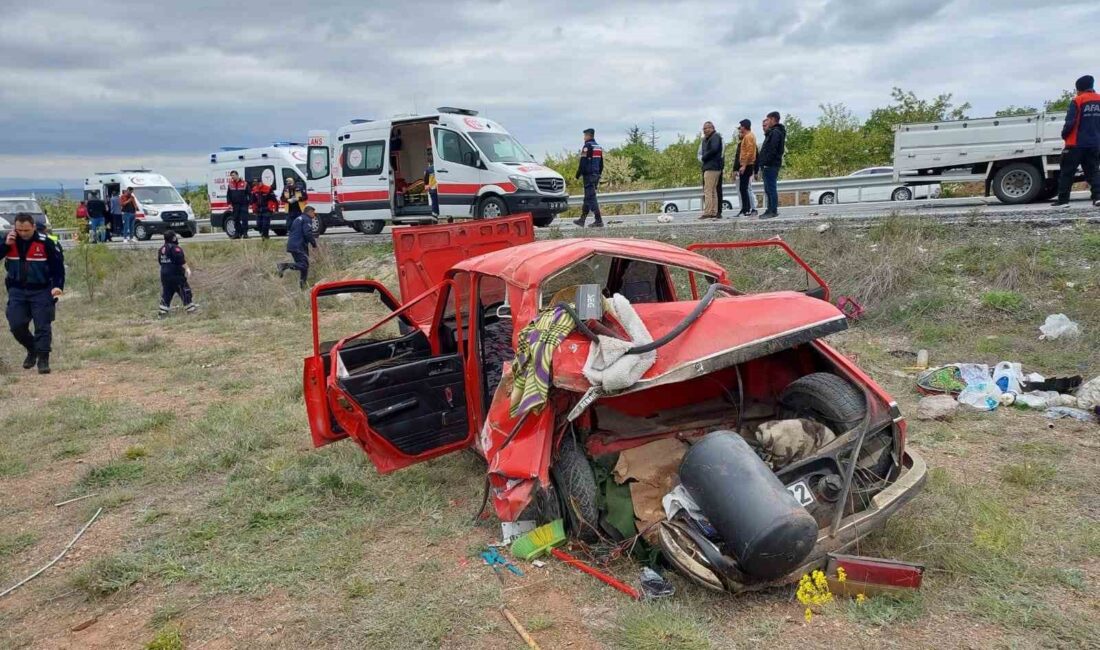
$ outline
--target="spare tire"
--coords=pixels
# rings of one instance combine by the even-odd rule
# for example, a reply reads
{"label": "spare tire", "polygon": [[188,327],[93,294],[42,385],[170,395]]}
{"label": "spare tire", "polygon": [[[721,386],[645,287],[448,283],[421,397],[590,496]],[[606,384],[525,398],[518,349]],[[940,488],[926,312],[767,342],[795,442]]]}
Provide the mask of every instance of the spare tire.
{"label": "spare tire", "polygon": [[780,417],[787,419],[806,418],[825,424],[837,435],[843,434],[858,425],[866,415],[867,407],[864,395],[856,386],[835,374],[824,372],[818,372],[801,377],[790,384],[780,393],[779,402]]}

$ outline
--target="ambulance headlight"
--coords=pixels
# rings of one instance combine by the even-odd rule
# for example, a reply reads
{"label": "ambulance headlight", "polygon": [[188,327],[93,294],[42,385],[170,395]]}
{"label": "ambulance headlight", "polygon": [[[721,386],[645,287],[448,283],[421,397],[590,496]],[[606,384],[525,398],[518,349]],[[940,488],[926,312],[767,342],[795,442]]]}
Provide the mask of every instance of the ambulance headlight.
{"label": "ambulance headlight", "polygon": [[531,179],[525,176],[509,176],[509,180],[519,189],[524,190],[535,191],[536,187],[535,182]]}
{"label": "ambulance headlight", "polygon": [[148,208],[144,210],[144,211],[147,216],[159,216],[160,212],[158,209],[150,208]]}

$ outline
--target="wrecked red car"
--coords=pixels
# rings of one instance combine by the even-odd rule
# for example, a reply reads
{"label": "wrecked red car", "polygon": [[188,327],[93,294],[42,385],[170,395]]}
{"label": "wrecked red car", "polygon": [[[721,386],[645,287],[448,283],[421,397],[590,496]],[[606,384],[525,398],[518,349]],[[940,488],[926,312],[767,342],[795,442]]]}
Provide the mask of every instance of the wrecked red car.
{"label": "wrecked red car", "polygon": [[[319,284],[312,289],[313,354],[305,359],[304,391],[313,442],[318,447],[350,436],[382,473],[472,447],[486,460],[488,498],[501,521],[564,519],[570,535],[589,540],[615,534],[597,477],[613,474],[631,486],[636,529],[660,547],[669,562],[703,586],[734,592],[792,580],[868,535],[917,493],[926,479],[926,463],[906,445],[906,426],[893,399],[860,369],[821,339],[847,328],[847,318],[829,301],[828,286],[781,240],[680,246],[634,239],[534,239],[530,218],[521,215],[497,220],[393,230],[401,302],[376,280],[354,280]],[[805,291],[745,292],[732,283],[725,269],[705,254],[715,250],[731,253],[768,248],[789,257],[814,285]],[[318,301],[345,293],[375,294],[390,312],[365,330],[323,343],[320,334]],[[658,474],[656,503],[640,488],[646,472]],[[660,514],[643,519],[643,505]]]}

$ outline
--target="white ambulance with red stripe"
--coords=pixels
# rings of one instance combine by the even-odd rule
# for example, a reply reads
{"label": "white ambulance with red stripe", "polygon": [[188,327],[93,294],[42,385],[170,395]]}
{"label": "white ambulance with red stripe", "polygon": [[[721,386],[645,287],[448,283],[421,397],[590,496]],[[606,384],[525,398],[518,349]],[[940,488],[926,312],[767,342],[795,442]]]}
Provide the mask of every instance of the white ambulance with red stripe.
{"label": "white ambulance with red stripe", "polygon": [[[334,139],[328,131],[309,131],[307,159],[307,179],[312,202],[313,184],[330,181],[335,209],[345,221],[367,235],[380,232],[387,221],[396,224],[424,224],[459,217],[481,219],[530,211],[537,226],[548,226],[557,214],[567,209],[566,183],[561,175],[542,164],[499,124],[478,116],[477,111],[444,107],[431,114],[403,116],[379,120],[355,120],[336,131]],[[434,166],[438,205],[423,180],[430,165]]]}
{"label": "white ambulance with red stripe", "polygon": [[132,190],[137,202],[133,237],[144,242],[153,236],[171,230],[184,237],[192,237],[199,231],[194,213],[189,204],[166,177],[146,169],[124,169],[112,172],[97,172],[85,179],[83,195],[85,201],[95,198],[109,201],[111,196],[120,194],[127,189]]}
{"label": "white ambulance with red stripe", "polygon": [[[342,221],[333,213],[332,191],[329,180],[305,181],[307,150],[304,144],[292,142],[276,142],[269,146],[249,148],[237,147],[222,147],[220,151],[210,154],[207,178],[207,187],[211,213],[211,226],[226,229],[230,208],[227,198],[227,191],[230,171],[236,171],[251,189],[254,180],[258,180],[270,187],[277,197],[281,195],[288,177],[294,178],[297,187],[305,187],[308,195],[307,203],[317,210],[319,218],[314,220],[315,233],[320,234],[329,226],[342,225]],[[286,220],[273,214],[271,229],[277,235],[286,235]],[[255,216],[249,213],[250,228],[257,228]]]}

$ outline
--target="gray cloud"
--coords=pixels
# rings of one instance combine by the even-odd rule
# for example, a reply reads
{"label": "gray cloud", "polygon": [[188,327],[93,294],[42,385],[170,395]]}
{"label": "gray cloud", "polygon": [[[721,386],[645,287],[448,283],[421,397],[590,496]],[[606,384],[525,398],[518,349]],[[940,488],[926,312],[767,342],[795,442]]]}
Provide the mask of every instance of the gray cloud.
{"label": "gray cloud", "polygon": [[615,145],[631,124],[654,125],[666,144],[710,118],[726,133],[740,117],[758,119],[771,108],[813,119],[821,102],[843,102],[859,114],[888,101],[890,86],[901,86],[925,96],[950,91],[981,114],[1008,104],[1039,104],[1068,84],[1094,62],[1091,36],[1100,25],[1097,2],[1061,2],[1039,6],[1019,0],[998,3],[995,13],[979,0],[877,3],[866,0],[683,1],[518,3],[459,0],[418,1],[414,12],[401,4],[337,0],[316,5],[274,0],[243,8],[218,1],[135,3],[119,0],[41,0],[5,8],[5,35],[0,50],[0,175],[72,178],[86,175],[89,165],[151,160],[181,177],[201,178],[206,153],[222,145],[249,145],[303,137],[309,128],[337,128],[352,117],[377,117],[446,105],[470,106],[503,123],[537,153],[574,149],[581,129],[593,125],[606,145]]}

